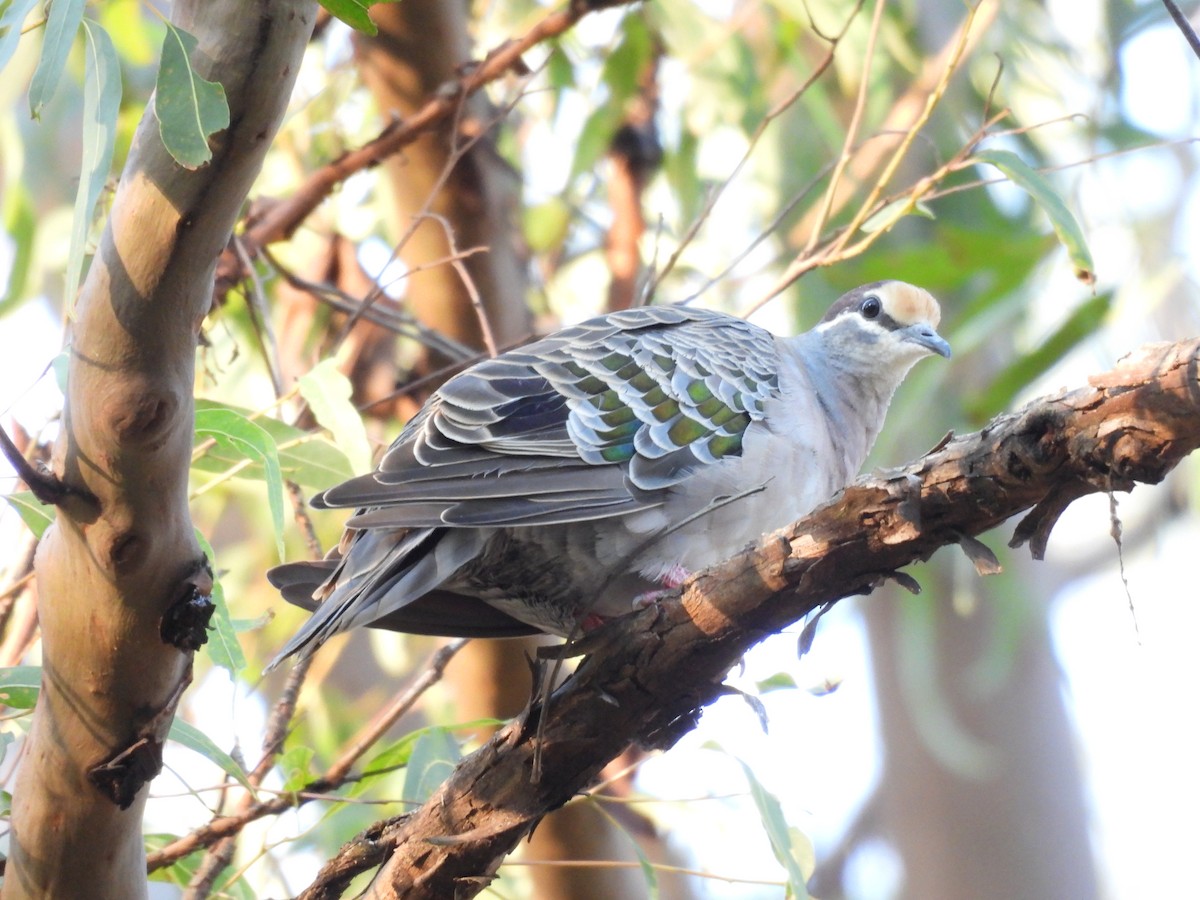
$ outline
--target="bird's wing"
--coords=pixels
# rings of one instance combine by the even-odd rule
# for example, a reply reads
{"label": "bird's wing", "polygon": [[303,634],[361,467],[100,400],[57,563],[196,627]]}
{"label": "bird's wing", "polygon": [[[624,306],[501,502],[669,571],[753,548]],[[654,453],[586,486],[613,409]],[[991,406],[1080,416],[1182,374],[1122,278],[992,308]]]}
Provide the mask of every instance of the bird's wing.
{"label": "bird's wing", "polygon": [[740,454],[745,430],[763,417],[765,401],[777,392],[777,352],[773,335],[740,319],[711,311],[681,307],[653,307],[622,311],[595,319],[475,366],[446,383],[390,447],[377,470],[327,491],[315,501],[316,506],[360,508],[348,524],[352,528],[533,525],[606,518],[661,504],[665,490],[682,481],[689,471]]}

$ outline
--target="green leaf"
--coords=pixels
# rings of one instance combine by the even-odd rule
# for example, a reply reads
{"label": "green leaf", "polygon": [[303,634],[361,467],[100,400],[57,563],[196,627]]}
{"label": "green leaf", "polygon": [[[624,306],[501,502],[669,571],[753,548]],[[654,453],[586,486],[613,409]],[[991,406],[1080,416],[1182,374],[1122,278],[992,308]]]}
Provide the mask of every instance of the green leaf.
{"label": "green leaf", "polygon": [[352,468],[359,473],[369,471],[371,467],[371,449],[361,417],[351,401],[352,386],[349,380],[338,370],[336,361],[332,358],[324,360],[307,373],[299,378],[297,385],[301,395],[305,398],[318,422],[332,434],[336,446],[346,454]]}
{"label": "green leaf", "polygon": [[1008,408],[1017,393],[1046,371],[1082,341],[1099,329],[1111,306],[1114,294],[1107,292],[1085,301],[1048,337],[1035,349],[1019,357],[999,373],[984,392],[966,403],[967,413],[977,421],[983,421]]}
{"label": "green leaf", "polygon": [[311,762],[316,754],[312,747],[305,745],[296,745],[280,755],[276,763],[284,780],[282,791],[286,793],[300,790],[313,779]]}
{"label": "green leaf", "polygon": [[602,70],[601,79],[610,89],[614,100],[624,100],[636,92],[644,70],[653,50],[653,42],[645,22],[641,16],[629,15],[622,20],[623,39],[606,58]]}
{"label": "green leaf", "polygon": [[214,763],[248,790],[254,791],[241,765],[217,745],[205,734],[193,725],[179,718],[174,718],[169,733],[169,738],[200,754]]}
{"label": "green leaf", "polygon": [[15,50],[21,36],[22,26],[29,12],[37,0],[0,0],[0,71],[7,64]]}
{"label": "green leaf", "polygon": [[155,90],[154,109],[159,122],[159,132],[164,145],[173,158],[184,168],[195,169],[209,162],[212,156],[208,141],[211,136],[229,126],[229,110],[223,86],[200,77],[191,64],[190,57],[198,42],[194,36],[168,23]]}
{"label": "green leaf", "polygon": [[789,893],[796,898],[807,898],[807,879],[815,864],[815,856],[811,843],[799,830],[788,826],[778,799],[764,787],[747,764],[739,761],[745,773],[754,802],[776,858],[784,868],[787,874]]}
{"label": "green leaf", "polygon": [[271,435],[263,428],[245,416],[227,407],[197,409],[195,435],[211,437],[221,446],[243,458],[254,460],[262,465],[264,473],[270,511],[280,558],[284,556],[283,532],[284,526],[283,503],[283,481],[277,445]]}
{"label": "green leaf", "polygon": [[349,25],[356,30],[370,36],[375,36],[378,32],[377,27],[367,14],[367,9],[371,4],[365,0],[320,0],[321,5],[334,16]]}
{"label": "green leaf", "polygon": [[[364,766],[360,780],[351,790],[352,794],[360,793],[362,785],[369,779],[392,772],[409,765],[417,741],[429,732],[435,730],[446,731],[445,726],[428,726],[413,731],[405,735],[375,756]],[[454,731],[497,726],[504,724],[502,720],[487,717],[453,725]]]}
{"label": "green leaf", "polygon": [[119,64],[110,37],[98,24],[84,19],[85,55],[82,166],[74,207],[64,295],[68,308],[73,308],[81,277],[86,241],[96,204],[108,176],[111,163],[122,91]]}
{"label": "green leaf", "polygon": [[55,507],[43,504],[29,491],[23,491],[4,495],[4,499],[13,507],[26,525],[33,533],[37,539],[41,539],[45,531],[54,520],[56,514]]}
{"label": "green leaf", "polygon": [[1048,180],[1022,160],[1018,155],[1010,151],[995,149],[975,153],[975,160],[994,166],[1002,172],[1015,184],[1027,192],[1030,196],[1046,213],[1059,240],[1067,250],[1075,269],[1075,277],[1089,286],[1095,282],[1094,264],[1080,225]]}
{"label": "green leaf", "polygon": [[211,598],[216,608],[209,627],[210,631],[209,638],[203,646],[203,652],[206,652],[215,664],[227,669],[235,677],[246,665],[246,659],[237,637],[237,632],[231,620],[223,587],[216,573],[215,554],[206,537],[196,528],[194,534],[202,550],[206,555],[214,572]]}
{"label": "green leaf", "polygon": [[[150,881],[164,882],[185,887],[191,882],[203,858],[201,853],[197,852],[187,855],[171,864],[157,869],[148,876]],[[180,839],[177,835],[161,833],[153,833],[142,836],[147,853],[158,851]]]}
{"label": "green leaf", "polygon": [[42,670],[40,666],[17,666],[15,667],[0,668],[0,704],[13,709],[30,709],[35,706],[40,688]]}
{"label": "green leaf", "polygon": [[37,217],[29,192],[22,182],[7,184],[4,192],[2,217],[4,231],[12,242],[14,252],[9,273],[8,284],[0,298],[0,317],[10,311],[23,299],[34,253]]}
{"label": "green leaf", "polygon": [[861,231],[867,234],[889,229],[893,226],[902,218],[909,215],[918,215],[932,220],[936,217],[928,205],[920,201],[913,203],[910,198],[902,198],[888,204],[867,219],[861,226]]}
{"label": "green leaf", "polygon": [[546,201],[526,208],[523,217],[523,232],[530,249],[536,252],[545,252],[561,246],[568,234],[572,218],[571,211],[567,203],[558,197],[553,197]]}
{"label": "green leaf", "polygon": [[239,634],[261,629],[274,618],[269,612],[252,619],[237,618],[231,619],[231,624],[235,633]]}
{"label": "green leaf", "polygon": [[792,675],[786,672],[779,672],[763,680],[756,682],[756,687],[759,693],[768,693],[773,691],[786,689],[790,690],[798,687],[797,683]]}
{"label": "green leaf", "polygon": [[83,18],[84,0],[51,0],[48,5],[48,12],[42,51],[31,81],[29,92],[30,111],[33,118],[38,119],[43,106],[53,96],[63,71],[75,36]]}
{"label": "green leaf", "polygon": [[[344,453],[322,436],[308,433],[276,419],[261,416],[252,420],[267,431],[276,442],[281,470],[284,478],[306,487],[322,490],[352,477],[354,473]],[[192,467],[200,472],[222,473],[243,460],[244,456],[218,446],[193,461]],[[229,410],[249,420],[253,414],[249,410],[198,398],[196,402],[197,415],[206,410]],[[237,477],[263,481],[267,474],[259,463],[238,471]],[[197,444],[205,441],[207,437],[197,437]]]}
{"label": "green leaf", "polygon": [[585,123],[578,138],[570,176],[571,180],[585,171],[592,170],[608,149],[614,135],[622,121],[622,112],[618,106],[610,102],[602,105],[593,111]]}
{"label": "green leaf", "polygon": [[402,796],[405,802],[424,803],[450,774],[461,757],[461,748],[449,729],[442,727],[434,727],[425,730],[417,737],[408,762]]}

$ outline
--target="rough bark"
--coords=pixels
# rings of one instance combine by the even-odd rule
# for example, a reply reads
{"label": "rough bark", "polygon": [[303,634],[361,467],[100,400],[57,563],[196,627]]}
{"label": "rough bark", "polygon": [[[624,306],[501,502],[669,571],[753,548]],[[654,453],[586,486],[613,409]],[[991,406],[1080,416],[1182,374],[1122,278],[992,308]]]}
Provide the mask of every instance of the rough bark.
{"label": "rough bark", "polygon": [[[844,596],[868,590],[906,564],[931,556],[941,546],[967,540],[1026,510],[1012,543],[1028,542],[1039,558],[1058,515],[1073,500],[1090,492],[1131,489],[1135,482],[1156,483],[1200,442],[1200,340],[1144,347],[1087,387],[1034,402],[1020,412],[998,418],[978,433],[954,439],[909,466],[864,477],[806,518],[685,584],[680,601],[666,601],[592,633],[575,648],[589,653],[574,676],[553,695],[544,734],[538,736],[539,703],[464,761],[428,803],[396,829],[396,848],[376,880],[373,897],[469,897],[483,888],[502,860],[544,815],[587,787],[605,763],[635,739],[649,746],[668,746],[694,724],[704,705],[723,694],[722,679],[747,649],[763,637]],[[540,753],[542,776],[536,783],[530,778],[535,754]]]}
{"label": "rough bark", "polygon": [[141,822],[147,783],[161,766],[161,746],[180,695],[190,678],[191,651],[165,642],[161,629],[167,612],[204,595],[212,582],[193,536],[187,501],[187,482],[192,441],[194,356],[200,323],[209,307],[215,264],[282,116],[315,15],[315,4],[277,0],[175,3],[172,20],[200,40],[192,61],[203,76],[222,81],[230,104],[232,125],[214,139],[214,159],[196,172],[180,169],[162,147],[153,110],[148,109],[135,137],[107,227],[76,306],[64,423],[54,451],[53,470],[71,489],[38,551],[37,564],[44,660],[41,694],[14,792],[11,845],[4,886],[5,900],[23,897],[137,898],[147,895]]}

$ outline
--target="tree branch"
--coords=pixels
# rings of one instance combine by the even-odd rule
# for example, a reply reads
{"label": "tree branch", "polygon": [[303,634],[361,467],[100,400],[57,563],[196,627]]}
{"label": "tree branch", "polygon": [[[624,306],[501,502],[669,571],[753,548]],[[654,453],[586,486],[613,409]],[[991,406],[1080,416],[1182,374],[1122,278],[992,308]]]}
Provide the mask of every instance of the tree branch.
{"label": "tree branch", "polygon": [[[491,50],[482,61],[470,67],[460,78],[445,85],[418,110],[403,120],[393,121],[375,138],[360,148],[350,151],[311,174],[289,199],[269,206],[249,223],[242,238],[253,258],[259,248],[286,238],[344,181],[357,172],[376,166],[430,130],[452,119],[464,99],[511,71],[524,70],[522,55],[539,44],[562,35],[588,14],[616,6],[627,5],[634,0],[571,0],[565,7],[550,13],[533,25],[526,33]],[[218,270],[216,292],[220,296],[240,277],[241,267],[234,254],[227,251]]]}
{"label": "tree branch", "polygon": [[[665,748],[693,726],[705,705],[721,695],[724,676],[751,646],[808,613],[842,597],[868,591],[901,567],[929,557],[940,547],[987,530],[1023,511],[1031,510],[1013,542],[1048,533],[1065,502],[1086,493],[1131,488],[1135,482],[1156,483],[1200,442],[1200,341],[1144,347],[1083,389],[1036,401],[1019,412],[999,417],[978,433],[955,439],[908,466],[863,477],[814,513],[687,583],[680,599],[645,609],[588,635],[568,651],[590,654],[549,702],[554,715],[537,747],[538,703],[463,762],[424,806],[378,836],[395,845],[369,896],[414,898],[474,895],[485,886],[503,859],[543,816],[589,786],[604,764],[632,741]],[[535,752],[540,753],[544,776],[536,785],[529,778]]]}

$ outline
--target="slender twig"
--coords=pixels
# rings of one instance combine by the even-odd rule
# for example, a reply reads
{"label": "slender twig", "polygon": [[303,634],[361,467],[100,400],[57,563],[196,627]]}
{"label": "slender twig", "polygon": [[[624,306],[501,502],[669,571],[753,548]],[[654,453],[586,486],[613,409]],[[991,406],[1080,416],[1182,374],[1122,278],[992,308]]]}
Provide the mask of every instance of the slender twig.
{"label": "slender twig", "polygon": [[[316,300],[339,312],[356,315],[394,333],[414,340],[452,359],[462,359],[476,355],[473,349],[421,324],[414,316],[400,309],[368,303],[366,299],[357,297],[331,284],[315,282],[304,278],[279,261],[269,249],[264,249],[263,253],[278,273],[293,287],[308,293]],[[448,256],[406,270],[399,278],[406,278],[418,272],[464,259],[486,251],[482,246],[464,250],[453,256]]]}
{"label": "slender twig", "polygon": [[886,0],[877,0],[868,33],[859,86],[849,124],[846,129],[842,151],[837,159],[818,214],[812,226],[808,240],[804,248],[804,253],[809,254],[817,244],[830,215],[845,171],[852,156],[851,150],[856,144],[866,103],[866,97],[871,84],[870,75],[874,60],[875,48]]}
{"label": "slender twig", "polygon": [[856,0],[840,31],[832,37],[824,36],[809,19],[815,33],[830,44],[825,54],[804,82],[768,112],[750,137],[743,155],[728,175],[708,193],[705,204],[661,269],[653,276],[644,292],[646,303],[650,303],[659,284],[673,269],[682,254],[692,242],[705,222],[709,219],[717,202],[728,187],[737,177],[747,163],[770,124],[798,101],[825,72],[833,62],[838,45],[861,9],[864,0]]}
{"label": "slender twig", "polygon": [[[249,224],[243,236],[249,246],[255,248],[287,238],[337,187],[353,174],[375,166],[455,115],[462,98],[470,96],[512,71],[521,71],[526,67],[522,56],[534,47],[560,36],[589,14],[629,3],[633,0],[593,0],[589,2],[573,2],[546,15],[521,36],[505,42],[487,54],[483,60],[469,69],[457,80],[449,83],[431,97],[423,107],[404,119],[393,121],[373,140],[314,172],[287,201],[277,204]],[[222,293],[238,275],[236,260],[227,260],[218,276],[218,293]]]}
{"label": "slender twig", "polygon": [[1163,4],[1174,22],[1184,36],[1195,55],[1200,59],[1200,37],[1186,17],[1173,0],[1163,0]]}
{"label": "slender twig", "polygon": [[226,838],[239,834],[250,822],[297,807],[313,800],[337,800],[330,793],[354,779],[349,770],[379,739],[398,718],[411,709],[420,698],[443,677],[446,666],[466,641],[456,641],[438,649],[417,679],[396,697],[392,703],[351,741],[349,747],[325,773],[299,790],[252,802],[234,814],[217,817],[199,828],[147,856],[148,871],[152,872],[196,851],[212,846]]}

